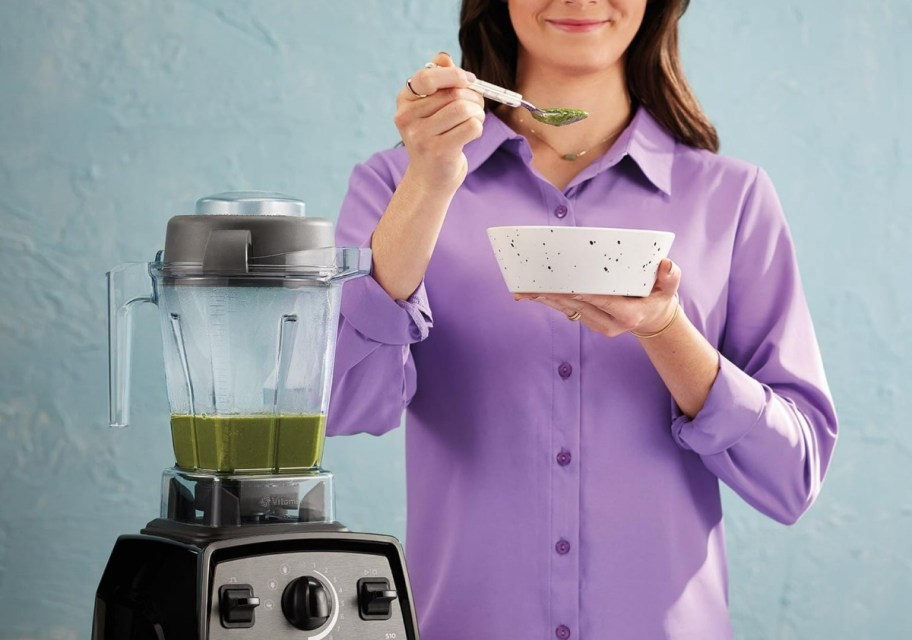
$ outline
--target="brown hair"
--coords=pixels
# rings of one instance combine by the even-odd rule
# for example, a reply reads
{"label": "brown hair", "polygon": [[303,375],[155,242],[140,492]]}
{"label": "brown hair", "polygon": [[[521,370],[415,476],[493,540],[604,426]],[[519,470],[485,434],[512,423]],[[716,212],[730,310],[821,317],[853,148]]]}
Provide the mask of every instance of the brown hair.
{"label": "brown hair", "polygon": [[[648,0],[643,21],[627,51],[625,68],[628,91],[632,99],[646,108],[676,139],[685,144],[715,152],[719,149],[718,134],[699,104],[685,78],[680,61],[678,42],[678,20],[689,4],[689,0]],[[463,0],[460,17],[459,41],[462,49],[462,67],[481,78],[510,89],[515,89],[518,41],[509,16],[507,4],[504,0]]]}

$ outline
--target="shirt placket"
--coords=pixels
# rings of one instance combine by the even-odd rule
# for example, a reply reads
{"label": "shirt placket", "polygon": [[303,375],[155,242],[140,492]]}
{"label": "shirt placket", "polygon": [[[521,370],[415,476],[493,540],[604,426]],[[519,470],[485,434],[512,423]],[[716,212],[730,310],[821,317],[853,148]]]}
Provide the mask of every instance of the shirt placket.
{"label": "shirt placket", "polygon": [[[581,325],[555,313],[552,322],[553,347],[552,368],[554,394],[550,459],[552,493],[551,532],[550,548],[544,551],[550,555],[551,579],[552,637],[564,640],[579,636],[579,586],[580,466],[581,368],[580,363]],[[562,197],[559,202],[552,204],[553,220],[558,226],[571,226],[573,217],[571,203]]]}

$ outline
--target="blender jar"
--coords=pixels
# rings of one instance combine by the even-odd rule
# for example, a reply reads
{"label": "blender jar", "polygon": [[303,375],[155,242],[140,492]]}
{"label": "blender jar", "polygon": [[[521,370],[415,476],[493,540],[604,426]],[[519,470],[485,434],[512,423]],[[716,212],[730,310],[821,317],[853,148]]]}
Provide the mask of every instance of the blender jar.
{"label": "blender jar", "polygon": [[331,221],[304,217],[304,203],[278,194],[232,193],[204,198],[197,203],[197,215],[174,217],[169,221],[164,251],[151,263],[122,265],[108,274],[109,300],[111,426],[126,426],[129,419],[130,346],[131,338],[130,310],[138,303],[151,302],[159,307],[175,460],[179,468],[191,471],[227,473],[303,473],[319,467],[323,449],[342,282],[369,273],[370,250],[335,247]]}

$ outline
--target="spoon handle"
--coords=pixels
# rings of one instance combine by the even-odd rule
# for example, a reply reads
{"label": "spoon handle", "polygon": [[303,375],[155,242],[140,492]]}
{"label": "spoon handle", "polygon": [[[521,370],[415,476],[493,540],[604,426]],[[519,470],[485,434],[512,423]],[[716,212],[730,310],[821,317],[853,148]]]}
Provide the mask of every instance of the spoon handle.
{"label": "spoon handle", "polygon": [[521,106],[522,100],[521,94],[511,91],[499,86],[480,80],[475,80],[467,87],[479,93],[484,97],[512,107],[517,107]]}

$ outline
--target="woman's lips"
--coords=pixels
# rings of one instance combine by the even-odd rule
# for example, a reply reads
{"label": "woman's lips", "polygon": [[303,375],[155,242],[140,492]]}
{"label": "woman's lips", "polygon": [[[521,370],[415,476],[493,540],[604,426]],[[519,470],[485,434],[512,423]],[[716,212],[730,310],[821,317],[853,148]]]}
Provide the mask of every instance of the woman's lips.
{"label": "woman's lips", "polygon": [[583,33],[596,30],[606,24],[608,20],[589,20],[567,19],[549,19],[545,21],[560,30],[572,33]]}

